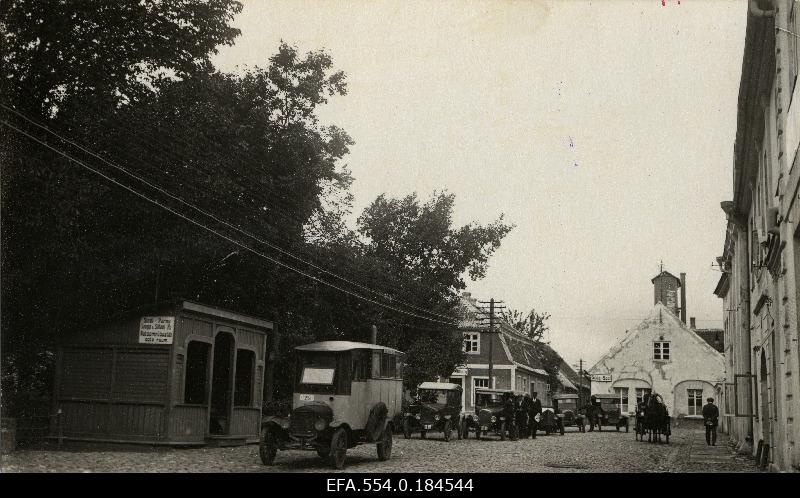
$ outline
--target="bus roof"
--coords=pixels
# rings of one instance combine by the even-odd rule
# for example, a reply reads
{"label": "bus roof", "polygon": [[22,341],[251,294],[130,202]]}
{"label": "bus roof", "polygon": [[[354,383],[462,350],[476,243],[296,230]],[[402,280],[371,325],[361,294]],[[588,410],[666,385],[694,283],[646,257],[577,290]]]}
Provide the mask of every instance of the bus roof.
{"label": "bus roof", "polygon": [[361,349],[378,350],[386,351],[392,353],[401,353],[400,351],[386,346],[382,346],[374,344],[348,341],[323,341],[296,347],[295,350],[299,351],[322,352],[341,352]]}

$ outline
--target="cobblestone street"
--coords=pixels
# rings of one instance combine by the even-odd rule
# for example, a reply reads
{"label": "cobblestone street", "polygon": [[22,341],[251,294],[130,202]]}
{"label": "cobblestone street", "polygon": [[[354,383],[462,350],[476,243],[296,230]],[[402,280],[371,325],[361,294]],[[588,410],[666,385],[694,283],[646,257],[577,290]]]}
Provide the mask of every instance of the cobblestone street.
{"label": "cobblestone street", "polygon": [[[374,445],[364,445],[348,451],[346,472],[673,472],[756,472],[752,460],[733,456],[733,451],[725,446],[726,437],[721,437],[713,455],[709,455],[701,431],[675,427],[669,444],[658,445],[635,441],[633,433],[602,432],[584,433],[567,432],[564,436],[542,435],[535,440],[506,441],[492,440],[452,440],[448,444],[433,434],[426,441],[417,437],[407,440],[395,435],[392,459],[387,462],[378,462]],[[243,447],[188,449],[171,449],[140,451],[51,451],[21,450],[2,457],[2,472],[329,472],[334,471],[311,452],[279,452],[274,467],[264,467],[259,460],[257,445]]]}

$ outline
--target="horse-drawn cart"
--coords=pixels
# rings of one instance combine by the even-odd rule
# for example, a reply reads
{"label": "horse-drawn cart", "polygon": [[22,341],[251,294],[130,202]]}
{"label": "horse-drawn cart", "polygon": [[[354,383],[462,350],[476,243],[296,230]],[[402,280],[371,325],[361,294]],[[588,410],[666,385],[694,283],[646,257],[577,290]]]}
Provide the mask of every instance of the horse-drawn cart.
{"label": "horse-drawn cart", "polygon": [[643,403],[637,406],[635,431],[636,435],[636,440],[643,441],[646,434],[648,442],[657,443],[661,443],[663,435],[666,443],[669,444],[669,438],[671,434],[671,418],[662,397],[657,393],[643,397]]}

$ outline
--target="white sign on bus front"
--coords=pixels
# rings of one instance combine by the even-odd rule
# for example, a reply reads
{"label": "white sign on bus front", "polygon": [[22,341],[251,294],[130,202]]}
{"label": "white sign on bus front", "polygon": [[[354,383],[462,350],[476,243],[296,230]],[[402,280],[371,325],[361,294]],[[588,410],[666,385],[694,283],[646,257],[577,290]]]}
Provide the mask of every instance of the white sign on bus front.
{"label": "white sign on bus front", "polygon": [[174,332],[174,317],[163,317],[156,316],[152,317],[142,317],[140,322],[139,337],[139,343],[148,344],[172,344]]}

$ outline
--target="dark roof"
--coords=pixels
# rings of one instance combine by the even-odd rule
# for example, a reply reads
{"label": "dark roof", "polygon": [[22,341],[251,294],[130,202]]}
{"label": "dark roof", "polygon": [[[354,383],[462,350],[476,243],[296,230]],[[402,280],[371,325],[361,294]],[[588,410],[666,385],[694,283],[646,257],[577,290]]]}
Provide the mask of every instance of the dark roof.
{"label": "dark roof", "polygon": [[664,270],[660,273],[651,279],[651,282],[654,283],[654,281],[658,278],[663,276],[670,277],[676,280],[678,284],[678,287],[680,287],[680,280],[679,278]]}
{"label": "dark roof", "polygon": [[[562,357],[547,344],[539,342],[535,342],[517,337],[511,334],[505,334],[505,340],[512,357],[512,361],[526,366],[534,370],[544,371],[544,358],[546,354],[555,355],[559,361],[558,369],[561,374],[577,387],[582,385],[588,389],[590,385],[589,380],[585,378],[581,380],[580,375],[571,368]],[[568,389],[570,386],[563,386]]]}
{"label": "dark roof", "polygon": [[299,351],[332,352],[337,352],[354,350],[359,349],[384,350],[395,353],[400,352],[390,347],[377,345],[369,343],[365,343],[346,341],[323,341],[296,347],[295,349]]}
{"label": "dark roof", "polygon": [[693,329],[693,331],[710,345],[714,348],[721,353],[724,353],[724,331],[721,329]]}

